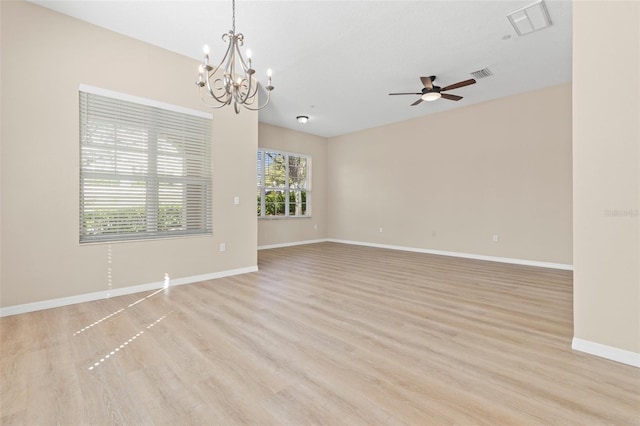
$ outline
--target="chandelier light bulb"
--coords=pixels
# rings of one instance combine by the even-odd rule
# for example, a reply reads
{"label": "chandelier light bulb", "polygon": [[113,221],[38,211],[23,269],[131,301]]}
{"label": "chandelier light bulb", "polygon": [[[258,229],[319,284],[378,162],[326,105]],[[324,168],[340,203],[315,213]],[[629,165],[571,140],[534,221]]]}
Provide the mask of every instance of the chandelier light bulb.
{"label": "chandelier light bulb", "polygon": [[246,55],[247,59],[251,59],[252,55],[252,53],[250,49],[247,49],[246,51]]}
{"label": "chandelier light bulb", "polygon": [[272,77],[272,70],[269,68],[267,71],[267,75],[268,77]]}
{"label": "chandelier light bulb", "polygon": [[197,79],[196,84],[199,87],[204,87],[205,83],[204,74],[204,68],[202,64],[199,67],[198,81]]}
{"label": "chandelier light bulb", "polygon": [[209,46],[205,44],[203,47],[204,58],[203,63],[203,64],[205,67],[209,65],[209,52],[210,54]]}

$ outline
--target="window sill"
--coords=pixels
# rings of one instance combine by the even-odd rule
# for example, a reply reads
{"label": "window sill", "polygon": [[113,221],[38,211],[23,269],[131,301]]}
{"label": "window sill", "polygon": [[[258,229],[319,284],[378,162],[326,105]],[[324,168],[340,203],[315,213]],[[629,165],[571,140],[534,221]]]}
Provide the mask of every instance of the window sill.
{"label": "window sill", "polygon": [[213,231],[208,233],[198,233],[178,235],[163,236],[140,238],[110,239],[97,239],[93,240],[79,241],[79,246],[85,246],[109,244],[119,244],[147,242],[157,242],[180,239],[197,238],[209,238],[214,236]]}
{"label": "window sill", "polygon": [[273,220],[284,220],[291,219],[295,220],[300,219],[310,219],[313,217],[310,215],[308,216],[273,216],[257,217],[258,220],[268,220],[266,221]]}

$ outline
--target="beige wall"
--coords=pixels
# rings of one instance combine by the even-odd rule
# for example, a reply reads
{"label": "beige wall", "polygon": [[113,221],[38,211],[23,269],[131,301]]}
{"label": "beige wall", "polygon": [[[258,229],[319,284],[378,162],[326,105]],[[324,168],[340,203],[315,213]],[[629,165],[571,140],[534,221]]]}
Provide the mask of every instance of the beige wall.
{"label": "beige wall", "polygon": [[[581,339],[633,352],[640,353],[640,230],[638,212],[640,201],[640,4],[636,2],[573,2],[573,86],[574,184],[574,317],[575,337]],[[599,92],[598,81],[604,84],[605,96],[593,96]],[[626,214],[613,216],[615,209]]]}
{"label": "beige wall", "polygon": [[[124,243],[83,245],[78,244],[79,190],[78,88],[81,83],[205,111],[193,82],[198,62],[25,2],[2,1],[2,10],[2,131],[2,221],[1,225],[2,267],[1,307],[162,281],[166,272],[173,279],[255,266],[257,231],[255,214],[255,155],[257,144],[257,114],[243,111],[237,116],[229,109],[215,112],[213,129],[213,214],[214,236]],[[226,253],[218,252],[219,242],[226,242]],[[232,204],[235,195],[241,198],[240,206]],[[111,279],[108,274],[109,265],[112,269]]]}
{"label": "beige wall", "polygon": [[258,219],[258,246],[264,246],[314,240],[327,238],[327,197],[326,192],[327,170],[327,139],[321,137],[266,124],[260,122],[258,141],[259,147],[294,153],[312,155],[312,218],[272,219]]}
{"label": "beige wall", "polygon": [[[2,102],[0,97],[0,305],[1,307],[2,287],[2,225],[2,204],[2,178],[3,174],[2,167],[2,150]],[[0,96],[2,96],[2,55],[2,32],[0,27]],[[2,8],[0,5],[0,26],[2,22]]]}
{"label": "beige wall", "polygon": [[[571,84],[562,85],[333,138],[329,139],[329,237],[355,241],[565,264],[572,264],[571,111]],[[491,241],[494,234],[498,235],[499,242]]]}

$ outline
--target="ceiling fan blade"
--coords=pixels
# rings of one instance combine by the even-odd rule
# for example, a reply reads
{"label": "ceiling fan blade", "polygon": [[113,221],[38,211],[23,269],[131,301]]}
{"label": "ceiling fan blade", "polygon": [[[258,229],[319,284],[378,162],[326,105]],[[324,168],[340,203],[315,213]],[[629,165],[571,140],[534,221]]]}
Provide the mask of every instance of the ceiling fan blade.
{"label": "ceiling fan blade", "polygon": [[389,93],[389,95],[422,95],[422,93],[420,92],[416,93]]}
{"label": "ceiling fan blade", "polygon": [[456,95],[448,94],[441,93],[441,97],[445,99],[456,101],[463,99],[463,97],[461,96]]}
{"label": "ceiling fan blade", "polygon": [[425,88],[429,89],[433,89],[433,84],[432,86],[433,78],[432,76],[429,77],[420,77],[420,79]]}
{"label": "ceiling fan blade", "polygon": [[441,92],[444,91],[450,90],[466,86],[477,83],[475,79],[471,79],[463,81],[462,81],[445,87],[441,89]]}
{"label": "ceiling fan blade", "polygon": [[423,102],[423,100],[424,99],[420,98],[419,99],[410,105],[410,106],[414,106],[419,104]]}

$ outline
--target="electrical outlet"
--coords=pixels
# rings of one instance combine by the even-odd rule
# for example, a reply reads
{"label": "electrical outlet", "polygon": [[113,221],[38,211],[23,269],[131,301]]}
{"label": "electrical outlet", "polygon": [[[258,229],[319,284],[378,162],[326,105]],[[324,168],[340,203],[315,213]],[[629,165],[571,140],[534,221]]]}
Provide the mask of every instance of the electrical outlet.
{"label": "electrical outlet", "polygon": [[381,226],[379,229],[380,234],[381,233],[383,232],[383,228]]}
{"label": "electrical outlet", "polygon": [[220,252],[225,252],[226,248],[226,247],[225,243],[220,243],[220,244],[219,248]]}
{"label": "electrical outlet", "polygon": [[315,231],[316,230],[318,229],[318,225],[316,223],[314,226]]}
{"label": "electrical outlet", "polygon": [[239,196],[235,196],[234,199],[234,203],[235,205],[239,205],[240,203],[240,198]]}
{"label": "electrical outlet", "polygon": [[493,242],[498,242],[499,240],[499,238],[497,234],[494,234],[493,237]]}

